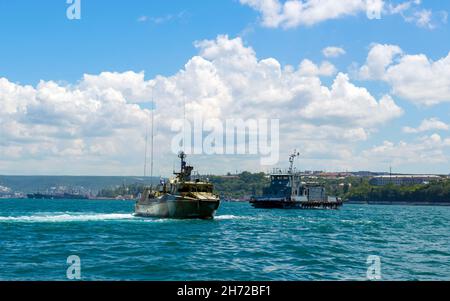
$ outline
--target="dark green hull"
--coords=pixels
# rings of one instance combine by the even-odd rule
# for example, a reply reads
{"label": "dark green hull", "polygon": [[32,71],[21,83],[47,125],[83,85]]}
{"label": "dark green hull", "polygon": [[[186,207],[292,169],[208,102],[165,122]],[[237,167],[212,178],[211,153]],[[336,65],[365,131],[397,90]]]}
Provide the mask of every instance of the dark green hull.
{"label": "dark green hull", "polygon": [[177,219],[213,219],[216,212],[220,204],[220,200],[187,200],[184,199],[180,200],[156,200],[154,201],[150,200],[146,202],[137,202],[135,209],[135,215],[142,217],[170,218]]}

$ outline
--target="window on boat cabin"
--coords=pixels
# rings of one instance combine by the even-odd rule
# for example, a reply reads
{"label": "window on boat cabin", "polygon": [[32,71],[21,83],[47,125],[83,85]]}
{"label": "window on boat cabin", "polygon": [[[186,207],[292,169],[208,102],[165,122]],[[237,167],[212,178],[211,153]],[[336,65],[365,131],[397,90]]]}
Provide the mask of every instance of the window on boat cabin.
{"label": "window on boat cabin", "polygon": [[202,185],[196,184],[198,185],[184,185],[179,188],[179,192],[187,193],[190,192],[204,192],[211,193],[213,192],[213,188],[212,185]]}
{"label": "window on boat cabin", "polygon": [[273,176],[272,179],[272,184],[282,184],[290,179],[289,178],[288,176]]}
{"label": "window on boat cabin", "polygon": [[181,192],[191,192],[190,187],[189,185],[183,185],[179,187],[178,191]]}

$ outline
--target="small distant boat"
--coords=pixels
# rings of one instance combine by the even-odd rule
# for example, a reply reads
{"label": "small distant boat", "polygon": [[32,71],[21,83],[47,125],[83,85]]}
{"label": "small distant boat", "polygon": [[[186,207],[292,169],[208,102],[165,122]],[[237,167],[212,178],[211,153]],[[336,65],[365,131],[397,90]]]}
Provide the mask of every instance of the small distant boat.
{"label": "small distant boat", "polygon": [[80,199],[84,200],[90,198],[86,195],[79,194],[65,193],[52,193],[48,194],[38,193],[35,193],[31,194],[27,194],[27,198],[30,199],[48,199],[52,200],[63,199]]}
{"label": "small distant boat", "polygon": [[186,154],[182,151],[178,156],[181,160],[181,171],[173,174],[177,175],[170,179],[168,183],[162,182],[155,191],[151,188],[145,189],[140,200],[135,204],[135,215],[143,217],[173,218],[176,219],[212,219],[220,205],[220,198],[213,191],[213,184],[207,180],[193,179],[192,175],[193,167],[186,164]]}
{"label": "small distant boat", "polygon": [[290,169],[286,172],[279,171],[270,174],[270,186],[265,188],[262,196],[251,196],[250,203],[254,208],[275,209],[312,209],[316,208],[333,209],[337,209],[343,205],[342,199],[332,196],[328,196],[324,187],[317,183],[305,183],[301,181],[301,175],[294,172],[293,165],[295,158],[300,155],[296,152],[290,156]]}

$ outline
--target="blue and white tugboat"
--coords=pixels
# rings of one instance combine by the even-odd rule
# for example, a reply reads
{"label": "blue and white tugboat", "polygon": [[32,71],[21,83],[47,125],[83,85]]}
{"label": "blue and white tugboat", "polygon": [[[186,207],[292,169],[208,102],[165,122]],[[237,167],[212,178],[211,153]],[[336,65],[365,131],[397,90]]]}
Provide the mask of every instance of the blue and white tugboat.
{"label": "blue and white tugboat", "polygon": [[328,196],[324,187],[317,183],[308,183],[302,182],[301,175],[295,172],[293,167],[295,158],[299,157],[299,153],[295,152],[289,157],[290,166],[287,171],[276,171],[270,175],[270,186],[263,189],[263,196],[251,196],[250,203],[254,208],[275,209],[311,209],[315,208],[332,209],[337,209],[343,205],[342,199],[336,197]]}

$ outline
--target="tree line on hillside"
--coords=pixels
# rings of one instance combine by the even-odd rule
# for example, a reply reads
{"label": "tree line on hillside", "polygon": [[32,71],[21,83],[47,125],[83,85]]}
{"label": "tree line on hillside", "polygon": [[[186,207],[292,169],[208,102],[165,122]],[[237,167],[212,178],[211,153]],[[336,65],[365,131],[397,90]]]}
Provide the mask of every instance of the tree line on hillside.
{"label": "tree line on hillside", "polygon": [[105,188],[99,191],[98,196],[97,194],[98,197],[107,198],[115,198],[119,196],[126,196],[131,195],[136,197],[137,196],[143,192],[146,186],[140,183],[132,183],[134,184],[126,185],[122,185],[117,187],[109,188]]}
{"label": "tree line on hillside", "polygon": [[[369,179],[357,177],[349,177],[344,179],[333,179],[317,178],[305,179],[305,181],[314,181],[319,183],[325,187],[328,194],[340,197],[345,201],[372,203],[382,202],[429,203],[450,203],[450,180],[444,180],[421,185],[407,186],[400,186],[390,185],[378,187],[369,184]],[[245,172],[235,175],[229,174],[225,176],[209,176],[208,178],[214,185],[215,192],[220,195],[222,199],[237,199],[244,198],[254,195],[261,195],[264,187],[270,185],[270,180],[265,173],[256,173]],[[136,183],[129,185],[123,185],[111,188],[102,189],[97,196],[114,198],[118,196],[132,195],[136,196],[143,192],[145,186],[140,183]]]}
{"label": "tree line on hillside", "polygon": [[256,195],[262,193],[264,187],[269,185],[270,181],[265,173],[256,173],[244,172],[237,175],[217,176],[210,176],[209,179],[214,185],[215,191],[222,197],[228,199],[236,199],[248,197],[252,195]]}
{"label": "tree line on hillside", "polygon": [[439,181],[426,184],[409,186],[397,186],[393,184],[379,187],[372,186],[367,183],[354,187],[345,196],[345,200],[354,202],[375,203],[379,203],[383,202],[392,203],[450,203],[450,180]]}
{"label": "tree line on hillside", "polygon": [[[215,193],[219,194],[222,198],[229,199],[236,199],[262,193],[262,188],[269,184],[269,180],[264,173],[256,173],[244,172],[238,175],[216,176],[208,176],[208,178],[214,185]],[[131,195],[136,196],[143,192],[145,186],[139,183],[135,183],[130,185],[124,185],[101,189],[98,194],[98,197],[109,198],[115,198],[119,196]]]}

